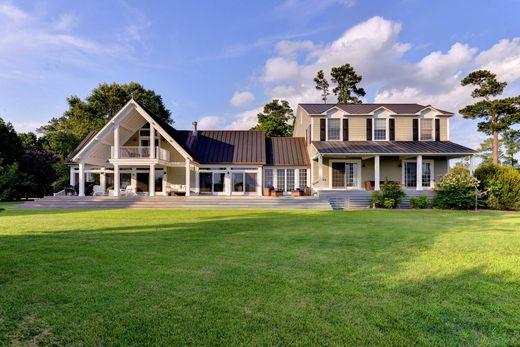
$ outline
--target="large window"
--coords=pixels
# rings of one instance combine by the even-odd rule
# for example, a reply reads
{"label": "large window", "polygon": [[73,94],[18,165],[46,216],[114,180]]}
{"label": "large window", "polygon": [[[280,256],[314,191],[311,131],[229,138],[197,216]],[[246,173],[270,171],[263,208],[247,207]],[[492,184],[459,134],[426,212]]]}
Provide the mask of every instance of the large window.
{"label": "large window", "polygon": [[216,193],[220,193],[224,192],[224,185],[225,173],[213,173],[213,192]]}
{"label": "large window", "polygon": [[327,120],[328,132],[328,140],[340,140],[340,119],[329,119]]}
{"label": "large window", "polygon": [[277,169],[277,182],[276,189],[285,191],[286,190],[285,179],[285,174],[286,170],[284,169]]}
{"label": "large window", "polygon": [[420,140],[426,141],[430,141],[433,140],[433,119],[421,119],[420,123],[421,125]]}
{"label": "large window", "polygon": [[295,188],[295,170],[293,169],[287,169],[286,173],[287,177],[287,191],[293,191]]}
{"label": "large window", "polygon": [[386,140],[386,119],[374,119],[374,140]]}
{"label": "large window", "polygon": [[233,186],[233,192],[244,192],[244,175],[241,171],[240,173],[234,173],[232,174]]}
{"label": "large window", "polygon": [[248,193],[256,192],[257,180],[257,174],[255,173],[245,173],[245,192]]}
{"label": "large window", "polygon": [[212,173],[208,172],[201,172],[199,175],[199,190],[201,194],[213,193],[212,192]]}
{"label": "large window", "polygon": [[305,169],[299,169],[299,188],[305,188],[307,185],[307,170]]}
{"label": "large window", "polygon": [[264,174],[264,186],[267,187],[274,187],[273,174],[273,169],[265,169]]}
{"label": "large window", "polygon": [[[413,162],[405,162],[404,169],[404,173],[405,187],[411,189],[415,189],[417,185],[417,164],[414,160]],[[423,161],[422,166],[422,187],[430,188],[432,185],[433,161],[429,160],[427,161]]]}
{"label": "large window", "polygon": [[358,188],[359,176],[359,162],[332,162],[332,178],[331,180],[333,189]]}

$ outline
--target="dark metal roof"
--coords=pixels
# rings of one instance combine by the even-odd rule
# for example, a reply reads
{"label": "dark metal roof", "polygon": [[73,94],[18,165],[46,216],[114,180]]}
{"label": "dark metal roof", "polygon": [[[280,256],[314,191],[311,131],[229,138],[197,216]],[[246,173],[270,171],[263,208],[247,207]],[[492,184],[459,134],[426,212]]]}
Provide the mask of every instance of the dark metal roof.
{"label": "dark metal roof", "polygon": [[196,136],[190,131],[176,131],[182,144],[190,149],[193,154],[196,161],[202,164],[266,164],[266,147],[265,134],[260,131],[247,131],[241,130],[219,131],[198,131]]}
{"label": "dark metal roof", "polygon": [[313,141],[312,143],[319,153],[326,154],[340,154],[416,154],[472,154],[476,152],[471,149],[449,141],[430,141],[426,142],[416,141]]}
{"label": "dark metal roof", "polygon": [[267,165],[284,166],[309,166],[310,164],[304,138],[298,137],[275,137],[266,139]]}
{"label": "dark metal roof", "polygon": [[[408,115],[415,114],[428,106],[413,103],[411,104],[377,103],[355,104],[347,104],[340,103],[336,104],[299,104],[303,109],[310,114],[320,114],[325,112],[334,107],[338,107],[348,113],[353,114],[368,114],[380,107],[384,107],[399,115]],[[437,110],[446,115],[452,115],[453,113],[435,108]]]}

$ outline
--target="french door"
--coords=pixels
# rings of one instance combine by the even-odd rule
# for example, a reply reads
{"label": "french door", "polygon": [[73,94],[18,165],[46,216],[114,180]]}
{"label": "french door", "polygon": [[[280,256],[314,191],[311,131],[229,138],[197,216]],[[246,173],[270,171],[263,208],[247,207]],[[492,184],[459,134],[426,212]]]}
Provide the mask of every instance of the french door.
{"label": "french door", "polygon": [[[404,164],[404,183],[406,188],[411,189],[417,189],[417,163],[414,161],[406,161]],[[427,161],[423,160],[422,167],[422,187],[429,188],[433,187],[433,161],[429,160]]]}
{"label": "french door", "polygon": [[199,172],[199,190],[201,194],[223,194],[225,190],[225,172]]}
{"label": "french door", "polygon": [[232,194],[240,194],[257,193],[257,173],[247,172],[232,172]]}
{"label": "french door", "polygon": [[335,161],[331,163],[332,174],[331,177],[332,189],[360,189],[360,163],[352,161],[347,162],[343,161]]}

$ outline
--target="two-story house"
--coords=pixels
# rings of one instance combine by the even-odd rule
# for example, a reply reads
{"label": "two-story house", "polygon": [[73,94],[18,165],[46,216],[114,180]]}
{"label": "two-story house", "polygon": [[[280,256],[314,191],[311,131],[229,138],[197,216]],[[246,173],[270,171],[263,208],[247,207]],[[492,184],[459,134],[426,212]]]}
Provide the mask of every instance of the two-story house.
{"label": "two-story house", "polygon": [[372,189],[379,190],[382,182],[386,179],[400,183],[406,189],[417,190],[432,189],[437,179],[448,171],[450,159],[473,155],[473,150],[450,141],[449,121],[453,114],[433,107],[416,104],[300,104],[297,110],[293,136],[304,137],[311,164],[311,187],[316,190],[353,190]]}
{"label": "two-story house", "polygon": [[263,187],[271,187],[289,193],[297,188],[310,187],[316,195],[325,190],[353,190],[378,189],[384,179],[400,182],[406,189],[420,190],[433,188],[437,178],[448,171],[448,159],[472,155],[475,151],[449,141],[449,118],[454,114],[431,107],[413,104],[301,104],[297,108],[293,138],[267,138],[263,132],[246,130],[198,130],[195,121],[193,130],[178,130],[160,119],[134,100],[130,100],[100,131],[90,133],[70,156],[70,184],[77,187],[78,195],[165,195],[170,194],[199,195],[262,195]]}

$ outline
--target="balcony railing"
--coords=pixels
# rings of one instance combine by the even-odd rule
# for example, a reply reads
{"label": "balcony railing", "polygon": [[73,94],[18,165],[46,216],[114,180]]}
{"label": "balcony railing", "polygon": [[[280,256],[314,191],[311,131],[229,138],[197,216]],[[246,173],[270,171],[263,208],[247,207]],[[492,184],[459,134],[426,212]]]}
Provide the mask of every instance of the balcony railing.
{"label": "balcony railing", "polygon": [[[132,158],[139,159],[157,159],[165,161],[170,161],[170,152],[164,149],[159,147],[155,147],[155,152],[153,157],[150,157],[150,147],[146,146],[120,146],[119,149],[119,159],[128,159]],[[111,157],[114,158],[114,146],[112,146],[111,154],[112,153]]]}

